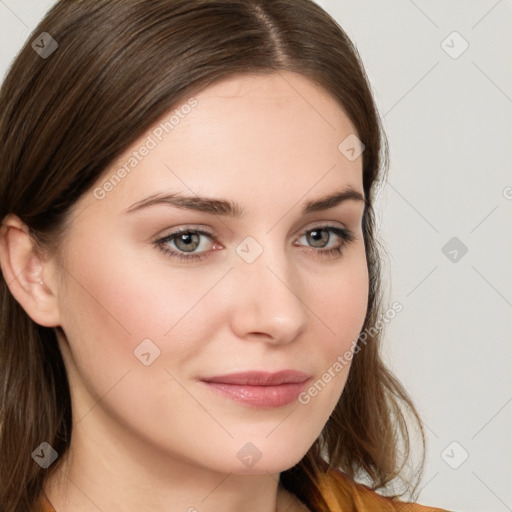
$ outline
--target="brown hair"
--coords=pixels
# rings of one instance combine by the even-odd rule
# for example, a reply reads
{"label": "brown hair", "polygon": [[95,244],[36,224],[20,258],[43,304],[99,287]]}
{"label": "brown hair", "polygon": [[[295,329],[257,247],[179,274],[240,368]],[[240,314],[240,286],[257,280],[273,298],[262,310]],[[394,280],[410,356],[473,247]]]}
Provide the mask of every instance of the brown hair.
{"label": "brown hair", "polygon": [[[342,469],[350,478],[367,477],[374,489],[385,488],[401,473],[408,458],[410,443],[404,406],[411,413],[425,442],[421,421],[401,383],[385,367],[379,355],[381,329],[372,329],[382,316],[380,249],[375,235],[374,194],[388,167],[387,143],[358,51],[338,24],[312,0],[61,0],[46,15],[12,64],[0,92],[0,219],[12,212],[19,216],[41,248],[53,252],[66,232],[70,209],[124,150],[181,100],[228,76],[240,73],[269,73],[287,70],[298,72],[324,87],[343,107],[365,147],[363,155],[363,188],[367,200],[363,220],[363,230],[370,281],[367,315],[362,330],[372,333],[358,346],[343,394],[321,435],[298,465],[280,474],[282,485],[315,510],[328,511],[317,480],[327,466]],[[69,386],[54,330],[34,323],[11,294],[5,279],[1,279],[0,340],[0,512],[27,512],[42,492],[46,476],[56,469],[70,442],[72,428]],[[31,459],[32,451],[42,442],[49,442],[61,456],[45,471]],[[58,49],[44,59],[31,47],[32,39],[46,31],[58,42]]]}

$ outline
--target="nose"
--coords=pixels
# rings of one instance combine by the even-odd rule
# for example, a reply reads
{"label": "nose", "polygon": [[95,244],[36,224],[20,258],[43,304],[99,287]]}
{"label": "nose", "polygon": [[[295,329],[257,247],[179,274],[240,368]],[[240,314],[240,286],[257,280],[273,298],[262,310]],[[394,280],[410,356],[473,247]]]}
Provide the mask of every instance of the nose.
{"label": "nose", "polygon": [[284,248],[271,250],[268,245],[254,262],[248,263],[237,256],[235,266],[232,273],[229,307],[232,331],[241,339],[251,339],[263,341],[274,345],[289,343],[298,337],[307,327],[309,321],[307,301],[303,279],[285,253]]}

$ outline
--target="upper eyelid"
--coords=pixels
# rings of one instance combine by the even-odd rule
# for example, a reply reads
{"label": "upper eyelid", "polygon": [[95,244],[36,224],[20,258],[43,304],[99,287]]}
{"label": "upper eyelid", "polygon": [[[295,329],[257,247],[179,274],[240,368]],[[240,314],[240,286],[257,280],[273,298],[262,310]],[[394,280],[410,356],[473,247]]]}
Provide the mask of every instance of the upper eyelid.
{"label": "upper eyelid", "polygon": [[[175,228],[171,228],[167,235],[159,237],[160,239],[169,237],[177,233],[191,231],[195,231],[200,232],[207,235],[215,238],[219,236],[219,233],[211,228],[204,227],[197,225],[187,225],[185,224]],[[318,228],[326,228],[331,227],[336,228],[340,228],[344,229],[348,231],[349,229],[346,225],[338,221],[313,221],[304,227],[303,227],[299,233],[302,234],[313,229]]]}
{"label": "upper eyelid", "polygon": [[[175,236],[189,231],[198,233],[210,237],[214,242],[218,242],[219,235],[214,231],[206,228],[185,225],[177,228],[165,235],[157,238],[155,242],[162,242],[172,240]],[[297,237],[301,237],[308,232],[315,229],[324,229],[333,231],[334,227],[345,231],[348,238],[353,238],[354,236],[352,231],[345,226],[336,225],[333,221],[324,221],[322,224],[321,220],[319,224],[310,224],[303,228],[302,228]],[[337,236],[341,236],[339,233],[333,233]]]}

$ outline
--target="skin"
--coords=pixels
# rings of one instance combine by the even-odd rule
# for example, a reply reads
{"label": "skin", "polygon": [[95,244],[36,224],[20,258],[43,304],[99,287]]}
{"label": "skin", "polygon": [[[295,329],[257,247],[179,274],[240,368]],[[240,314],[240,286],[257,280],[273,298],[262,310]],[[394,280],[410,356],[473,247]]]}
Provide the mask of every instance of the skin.
{"label": "skin", "polygon": [[[197,106],[102,200],[87,192],[73,208],[70,228],[56,254],[39,255],[20,220],[13,214],[4,219],[1,242],[1,265],[12,293],[35,322],[51,327],[61,326],[66,336],[58,336],[72,392],[74,426],[70,451],[44,490],[58,512],[136,511],[267,512],[305,509],[278,485],[279,473],[298,463],[319,435],[342,393],[350,366],[346,366],[306,405],[294,403],[278,408],[255,408],[223,397],[200,383],[198,378],[241,371],[295,369],[308,373],[314,383],[358,337],[366,314],[368,281],[362,226],[363,203],[352,199],[328,210],[301,215],[302,204],[349,185],[362,193],[362,157],[350,162],[337,147],[355,129],[337,102],[324,90],[299,74],[285,72],[278,74],[236,76],[212,86],[196,96]],[[246,213],[237,219],[160,205],[125,214],[131,205],[155,193],[180,192],[237,201]],[[218,233],[214,240],[203,235],[196,253],[208,254],[203,260],[181,260],[163,253],[153,242],[180,227],[199,228]],[[339,254],[317,255],[323,247],[312,245],[305,232],[331,223],[349,229],[355,238]],[[161,354],[147,367],[134,356],[134,349],[147,337],[159,348]],[[235,250],[248,235],[254,238],[264,251],[253,263],[246,263]],[[100,186],[152,134],[150,129],[107,170],[95,186]],[[236,454],[248,441],[257,447],[262,457],[251,469],[242,464]],[[327,249],[340,245],[341,238],[330,231]],[[178,252],[176,242],[166,245]]]}

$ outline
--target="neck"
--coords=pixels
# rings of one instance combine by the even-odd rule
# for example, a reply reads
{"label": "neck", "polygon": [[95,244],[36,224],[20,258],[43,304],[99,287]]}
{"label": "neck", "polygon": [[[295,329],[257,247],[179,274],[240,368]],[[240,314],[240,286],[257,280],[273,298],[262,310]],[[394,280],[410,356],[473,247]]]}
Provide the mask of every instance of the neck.
{"label": "neck", "polygon": [[100,510],[122,510],[126,512],[167,512],[171,509],[189,512],[212,512],[220,510],[224,512],[273,512],[281,510],[295,510],[293,504],[297,505],[298,500],[279,486],[279,474],[247,475],[215,471],[190,461],[178,459],[147,446],[141,446],[139,441],[132,436],[107,428],[95,433],[88,424],[87,435],[79,424],[74,427],[71,445],[57,469],[50,477],[45,487],[45,493],[57,512],[72,510],[76,512],[96,512]]}

